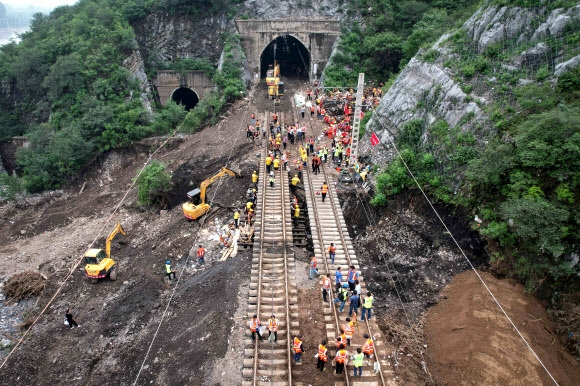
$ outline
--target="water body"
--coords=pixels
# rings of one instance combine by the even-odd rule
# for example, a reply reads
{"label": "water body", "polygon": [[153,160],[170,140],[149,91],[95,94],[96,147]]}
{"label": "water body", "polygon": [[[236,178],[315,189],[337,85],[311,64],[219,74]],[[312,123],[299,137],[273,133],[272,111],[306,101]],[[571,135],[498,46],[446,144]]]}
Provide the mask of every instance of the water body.
{"label": "water body", "polygon": [[19,42],[20,40],[18,37],[18,35],[23,33],[29,30],[29,27],[0,27],[0,46],[9,43],[13,38],[15,42]]}

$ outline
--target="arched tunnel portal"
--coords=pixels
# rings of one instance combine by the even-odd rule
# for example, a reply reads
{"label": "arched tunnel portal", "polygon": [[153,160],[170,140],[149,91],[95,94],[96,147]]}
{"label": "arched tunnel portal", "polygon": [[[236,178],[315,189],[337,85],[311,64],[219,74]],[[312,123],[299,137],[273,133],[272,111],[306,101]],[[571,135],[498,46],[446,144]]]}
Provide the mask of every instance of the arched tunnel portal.
{"label": "arched tunnel portal", "polygon": [[291,35],[286,34],[279,36],[272,41],[268,45],[263,51],[260,58],[261,78],[265,77],[268,69],[271,68],[275,60],[280,64],[280,71],[282,76],[295,76],[308,78],[310,69],[311,56],[305,45],[299,40]]}
{"label": "arched tunnel portal", "polygon": [[188,111],[195,107],[199,101],[199,98],[196,92],[186,87],[180,87],[175,90],[172,94],[171,99],[176,103],[183,106]]}

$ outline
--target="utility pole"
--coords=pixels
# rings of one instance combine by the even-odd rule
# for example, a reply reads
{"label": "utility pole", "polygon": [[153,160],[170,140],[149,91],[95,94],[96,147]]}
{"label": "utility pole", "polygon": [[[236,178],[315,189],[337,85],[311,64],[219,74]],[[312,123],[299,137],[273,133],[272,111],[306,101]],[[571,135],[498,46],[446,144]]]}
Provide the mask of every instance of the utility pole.
{"label": "utility pole", "polygon": [[364,91],[364,73],[359,73],[357,91],[356,102],[353,122],[352,133],[352,140],[350,160],[350,165],[354,166],[355,162],[357,162],[358,156],[358,147],[360,127],[362,106],[362,99]]}

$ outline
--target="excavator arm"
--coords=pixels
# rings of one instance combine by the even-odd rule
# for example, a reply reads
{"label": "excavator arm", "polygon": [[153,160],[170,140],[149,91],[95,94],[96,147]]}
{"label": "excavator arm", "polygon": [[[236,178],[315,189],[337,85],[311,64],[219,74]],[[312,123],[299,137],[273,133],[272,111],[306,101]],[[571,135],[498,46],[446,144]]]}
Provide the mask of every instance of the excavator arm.
{"label": "excavator arm", "polygon": [[106,240],[106,255],[109,259],[111,255],[111,245],[112,241],[114,238],[118,233],[122,233],[123,235],[127,235],[126,234],[120,223],[117,223],[115,227]]}
{"label": "excavator arm", "polygon": [[202,204],[205,204],[205,200],[206,192],[207,187],[218,179],[227,174],[228,175],[235,176],[234,172],[224,167],[222,167],[220,171],[210,178],[208,179],[203,181],[200,185],[200,199]]}

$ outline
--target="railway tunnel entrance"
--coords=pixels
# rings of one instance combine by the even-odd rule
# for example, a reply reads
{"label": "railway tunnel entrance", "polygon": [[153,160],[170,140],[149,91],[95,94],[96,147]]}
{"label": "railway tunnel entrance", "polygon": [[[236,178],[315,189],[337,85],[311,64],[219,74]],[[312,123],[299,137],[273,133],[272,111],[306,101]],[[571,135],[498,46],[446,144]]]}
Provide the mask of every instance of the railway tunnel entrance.
{"label": "railway tunnel entrance", "polygon": [[180,87],[173,92],[171,98],[174,102],[180,105],[184,106],[185,110],[189,111],[199,103],[199,98],[196,92],[186,87]]}
{"label": "railway tunnel entrance", "polygon": [[311,56],[308,50],[301,41],[291,35],[286,34],[277,37],[263,50],[260,59],[261,78],[266,77],[266,72],[273,64],[275,60],[280,64],[280,69],[282,77],[299,77],[308,78],[310,69]]}

